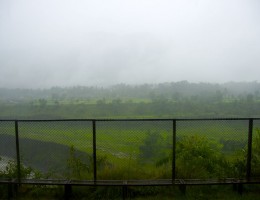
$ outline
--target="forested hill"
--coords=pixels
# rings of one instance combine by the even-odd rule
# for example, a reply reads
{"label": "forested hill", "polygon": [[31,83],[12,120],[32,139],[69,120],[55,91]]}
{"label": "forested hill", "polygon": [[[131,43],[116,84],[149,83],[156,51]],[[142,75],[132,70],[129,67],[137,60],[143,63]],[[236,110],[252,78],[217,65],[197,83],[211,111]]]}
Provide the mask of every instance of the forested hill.
{"label": "forested hill", "polygon": [[260,117],[260,84],[256,82],[244,83],[229,83],[221,84],[199,83],[190,83],[186,81],[180,81],[182,82],[155,84],[131,85],[120,84],[108,87],[86,87],[80,86],[68,88],[62,88],[58,87],[47,89],[0,89],[0,119],[42,119],[65,118],[165,118],[182,117],[180,118],[199,117]]}
{"label": "forested hill", "polygon": [[230,82],[221,84],[203,83],[190,83],[186,81],[177,82],[154,84],[131,85],[121,84],[108,87],[97,87],[79,86],[63,88],[61,87],[54,87],[47,89],[12,89],[0,88],[0,100],[23,101],[39,99],[60,100],[70,99],[74,100],[85,99],[112,99],[116,98],[125,99],[143,99],[164,98],[178,100],[182,100],[185,98],[218,98],[227,98],[232,99],[249,98],[260,99],[260,83],[256,82]]}

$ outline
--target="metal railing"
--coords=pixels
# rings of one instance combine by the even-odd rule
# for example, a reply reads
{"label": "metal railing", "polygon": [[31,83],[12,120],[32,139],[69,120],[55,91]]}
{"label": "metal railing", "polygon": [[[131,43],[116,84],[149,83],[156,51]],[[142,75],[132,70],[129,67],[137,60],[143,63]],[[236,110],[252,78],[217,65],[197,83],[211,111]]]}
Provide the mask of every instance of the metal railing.
{"label": "metal railing", "polygon": [[[140,180],[151,181],[165,179],[175,184],[177,179],[204,180],[235,178],[243,179],[249,181],[253,178],[259,178],[259,165],[252,161],[257,153],[254,147],[260,125],[260,118],[224,118],[220,119],[108,119],[32,120],[0,120],[0,157],[2,157],[0,166],[2,174],[6,173],[6,166],[11,163],[15,164],[16,172],[11,178],[16,179],[20,184],[23,179],[32,180],[36,179],[57,180],[75,180],[79,181],[88,180],[93,182],[115,180]],[[34,170],[26,174],[25,168],[30,168]],[[35,171],[40,172],[40,178],[36,175]],[[214,170],[214,166],[219,169]]]}

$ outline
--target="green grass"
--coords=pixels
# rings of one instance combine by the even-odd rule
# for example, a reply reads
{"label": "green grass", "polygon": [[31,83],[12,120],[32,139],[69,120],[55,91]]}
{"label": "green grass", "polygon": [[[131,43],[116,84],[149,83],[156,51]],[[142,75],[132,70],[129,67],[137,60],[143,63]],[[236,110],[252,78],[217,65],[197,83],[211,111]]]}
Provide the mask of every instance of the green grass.
{"label": "green grass", "polygon": [[[156,122],[104,122],[96,121],[96,128],[97,156],[98,161],[97,166],[97,178],[100,180],[109,180],[114,179],[118,180],[131,179],[171,179],[171,161],[165,163],[161,165],[157,166],[156,161],[150,162],[145,162],[140,159],[140,145],[143,145],[148,131],[159,132],[164,142],[171,146],[166,151],[169,156],[171,152],[172,142],[172,121]],[[92,155],[92,122],[19,122],[19,137],[48,142],[53,142],[68,146],[74,146],[74,148]],[[236,193],[232,191],[232,186],[223,186],[223,191],[221,186],[207,186],[199,187],[196,186],[192,187],[188,187],[186,195],[181,194],[178,188],[166,187],[151,187],[129,188],[129,198],[134,199],[209,199],[257,199],[259,192],[250,190],[256,186],[247,186],[244,195],[240,196]],[[203,121],[181,122],[177,121],[177,141],[180,141],[184,136],[199,135],[202,139],[204,135],[207,139],[219,142],[221,138],[235,140],[246,140],[248,126],[247,121]],[[121,189],[115,188],[101,187],[93,191],[84,187],[84,190],[76,188],[75,199],[84,199],[85,195],[90,199],[112,199],[121,198]],[[64,191],[59,187],[35,187],[32,189],[24,187],[24,191],[21,191],[21,199],[27,195],[27,199],[40,197],[48,199],[49,197],[60,198]],[[0,125],[0,133],[14,136],[14,123],[2,123]],[[235,149],[233,152],[225,153],[225,157],[230,161],[235,161],[239,156],[235,154]],[[192,176],[200,176],[197,163],[190,163],[194,170],[191,173]],[[93,179],[92,170],[82,172],[84,178],[89,179]],[[44,196],[42,190],[51,191]],[[181,166],[177,163],[176,170],[181,170]],[[75,170],[82,170],[80,168]],[[209,176],[205,173],[207,178]]]}
{"label": "green grass", "polygon": [[[111,159],[115,157],[127,158],[132,157],[133,160],[139,153],[139,146],[142,144],[147,132],[150,130],[160,133],[165,140],[172,140],[172,123],[167,121],[165,122],[97,122],[96,131],[97,153],[103,155],[107,155]],[[52,142],[69,146],[73,146],[77,149],[84,152],[91,153],[92,151],[92,144],[93,140],[92,133],[92,126],[91,122],[19,122],[19,137],[26,138],[48,142]],[[190,135],[200,135],[218,141],[223,138],[225,139],[240,140],[247,140],[247,122],[241,121],[202,121],[182,122],[177,122],[177,138]],[[14,135],[14,124],[7,123],[9,124],[0,124],[0,132],[7,134]]]}
{"label": "green grass", "polygon": [[[96,131],[97,151],[102,154],[106,153],[109,157],[121,154],[121,157],[131,157],[129,156],[135,157],[139,152],[139,146],[142,144],[146,134],[150,130],[160,132],[162,136],[165,140],[171,140],[172,138],[171,122],[165,121],[167,122],[131,122],[120,124],[120,122],[97,122]],[[92,152],[92,144],[93,140],[92,133],[92,126],[91,122],[82,123],[78,122],[21,122],[19,125],[19,136],[22,138],[26,138],[38,140],[46,142],[52,142],[69,146],[73,146],[78,150],[90,153]],[[247,140],[247,122],[241,121],[243,122],[231,121],[227,122],[217,121],[205,121],[201,122],[194,121],[192,122],[177,122],[177,138],[189,135],[200,135],[216,141],[220,141],[220,139]],[[14,135],[14,124],[1,124],[0,128],[0,132],[7,134]]]}
{"label": "green grass", "polygon": [[[104,178],[115,179],[135,179],[148,178],[169,177],[171,166],[164,174],[163,167],[156,168],[156,162],[144,163],[140,163],[140,146],[143,145],[147,132],[151,131],[160,133],[164,141],[168,146],[165,151],[167,155],[171,155],[172,141],[172,121],[154,121],[150,122],[130,121],[131,122],[109,121],[104,122],[96,121],[96,136],[97,158],[105,157],[108,163],[105,168],[98,168],[98,177],[104,179]],[[56,122],[19,122],[19,137],[48,142],[52,142],[68,146],[74,146],[74,148],[92,155],[93,151],[93,147],[92,122]],[[247,140],[248,122],[244,121],[177,121],[177,142],[184,136],[199,135],[218,142],[222,139],[240,140]],[[0,123],[0,133],[9,134],[14,136],[14,123]],[[235,150],[224,154],[230,160],[235,160],[234,154]],[[134,175],[138,174],[139,178]]]}

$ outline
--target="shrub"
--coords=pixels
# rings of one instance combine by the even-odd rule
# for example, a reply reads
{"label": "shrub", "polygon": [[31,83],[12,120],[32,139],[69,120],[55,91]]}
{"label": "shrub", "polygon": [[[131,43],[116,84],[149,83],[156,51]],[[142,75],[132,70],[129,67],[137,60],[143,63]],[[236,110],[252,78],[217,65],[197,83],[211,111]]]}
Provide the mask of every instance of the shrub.
{"label": "shrub", "polygon": [[[257,128],[254,135],[252,143],[252,148],[251,167],[251,176],[254,177],[260,177],[260,129]],[[245,178],[246,174],[247,166],[247,158],[248,150],[247,152],[247,147],[246,145],[243,149],[237,152],[236,153],[236,158],[234,162],[233,163],[233,176],[241,178]]]}
{"label": "shrub", "polygon": [[140,151],[139,158],[141,163],[148,162],[153,162],[166,156],[164,151],[165,147],[165,143],[163,138],[159,132],[154,132],[148,131],[142,145],[140,145],[139,150]]}
{"label": "shrub", "polygon": [[252,164],[251,162],[252,168],[252,176],[256,177],[260,177],[260,129],[256,129],[256,134],[254,138],[253,137],[252,148]]}
{"label": "shrub", "polygon": [[76,156],[76,154],[74,146],[71,146],[70,148],[69,157],[67,161],[67,178],[70,179],[76,179],[80,180],[83,179],[87,179],[87,176],[90,171],[90,167],[86,164],[84,163],[80,157]]}
{"label": "shrub", "polygon": [[177,142],[176,151],[176,174],[178,178],[220,178],[225,176],[228,165],[228,163],[224,157],[221,152],[221,146],[216,142],[210,140],[205,137],[200,136],[196,135],[186,136],[181,139],[181,140]]}
{"label": "shrub", "polygon": [[[18,176],[18,172],[17,163],[15,161],[11,160],[9,160],[4,170],[0,171],[0,177],[5,178],[17,178]],[[27,167],[22,164],[20,166],[20,177],[23,178],[39,178],[41,175],[38,171],[34,170],[30,167]]]}

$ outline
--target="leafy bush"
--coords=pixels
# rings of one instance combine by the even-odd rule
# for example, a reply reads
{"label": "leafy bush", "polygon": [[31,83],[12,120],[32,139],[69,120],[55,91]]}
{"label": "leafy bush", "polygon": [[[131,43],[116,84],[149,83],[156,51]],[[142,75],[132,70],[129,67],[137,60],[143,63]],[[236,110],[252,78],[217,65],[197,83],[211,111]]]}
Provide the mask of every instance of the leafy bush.
{"label": "leafy bush", "polygon": [[260,129],[256,129],[256,134],[254,138],[253,137],[252,148],[252,164],[251,162],[252,168],[252,175],[255,177],[260,177]]}
{"label": "leafy bush", "polygon": [[196,135],[191,136],[184,136],[181,140],[177,142],[176,151],[176,174],[178,178],[220,178],[225,176],[228,167],[228,163],[224,157],[221,152],[221,145],[204,137]]}
{"label": "leafy bush", "polygon": [[[205,137],[196,135],[189,136],[185,136],[177,141],[176,146],[176,177],[179,178],[224,178],[229,174],[230,170],[230,165],[227,160],[224,156],[222,152],[222,147],[219,143],[210,140]],[[170,165],[172,161],[172,155],[167,157],[163,157],[157,161],[156,166],[158,167]]]}
{"label": "leafy bush", "polygon": [[86,179],[86,173],[87,175],[90,171],[90,167],[87,164],[83,163],[82,159],[76,156],[74,145],[70,147],[70,152],[69,157],[67,161],[67,178],[70,179],[76,179],[80,180],[84,178]]}
{"label": "leafy bush", "polygon": [[[0,171],[0,177],[3,178],[17,178],[18,176],[18,172],[17,163],[15,161],[11,160],[9,160],[4,170]],[[20,166],[20,177],[23,178],[37,178],[41,177],[41,175],[38,171],[34,170],[30,167],[27,167],[22,164]],[[0,159],[1,161],[1,157]]]}
{"label": "leafy bush", "polygon": [[[257,128],[254,135],[252,143],[252,148],[251,167],[251,176],[254,177],[260,177],[260,129]],[[233,175],[234,177],[245,178],[246,174],[247,166],[247,156],[248,152],[247,147],[246,145],[244,148],[236,153],[236,158],[234,162],[233,163],[233,171],[234,171]]]}
{"label": "leafy bush", "polygon": [[[89,179],[93,179],[94,168],[93,163],[93,157],[87,154],[86,153],[87,159],[87,160],[88,161],[84,162],[85,158],[84,160],[80,155],[77,155],[74,146],[71,146],[70,148],[69,157],[67,161],[67,169],[66,178],[69,179],[83,180],[84,179],[88,180]],[[109,164],[106,157],[104,156],[99,156],[98,158],[97,156],[96,165],[97,169],[104,170]]]}
{"label": "leafy bush", "polygon": [[140,145],[139,149],[140,153],[139,155],[140,161],[141,163],[148,162],[153,162],[163,157],[165,157],[165,143],[164,139],[159,132],[154,132],[148,131],[142,145]]}

